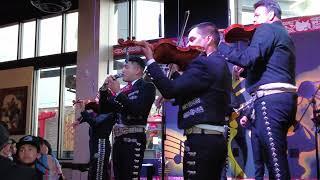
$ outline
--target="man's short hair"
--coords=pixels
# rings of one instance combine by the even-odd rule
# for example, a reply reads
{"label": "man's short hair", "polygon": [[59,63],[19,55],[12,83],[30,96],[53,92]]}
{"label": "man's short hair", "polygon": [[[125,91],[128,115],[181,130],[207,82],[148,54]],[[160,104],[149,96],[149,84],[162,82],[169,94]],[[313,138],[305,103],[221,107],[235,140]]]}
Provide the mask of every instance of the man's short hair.
{"label": "man's short hair", "polygon": [[130,56],[128,60],[127,59],[127,63],[130,62],[136,63],[138,65],[144,70],[145,66],[145,63],[143,59],[137,56]]}
{"label": "man's short hair", "polygon": [[10,138],[8,142],[10,143],[8,144],[16,144],[17,143],[16,140],[15,140],[11,138]]}
{"label": "man's short hair", "polygon": [[273,11],[276,17],[279,17],[277,18],[281,19],[281,16],[282,12],[280,7],[277,1],[275,0],[262,0],[258,1],[258,2],[254,4],[254,9],[255,9],[261,6],[266,7],[266,9],[269,11],[267,12]]}
{"label": "man's short hair", "polygon": [[190,31],[195,28],[199,29],[198,30],[198,33],[202,35],[203,36],[205,36],[210,35],[214,37],[215,45],[218,45],[220,41],[220,35],[218,29],[214,23],[208,22],[204,22],[197,24],[190,28]]}
{"label": "man's short hair", "polygon": [[8,130],[9,128],[7,123],[3,121],[0,120],[0,125],[1,125]]}

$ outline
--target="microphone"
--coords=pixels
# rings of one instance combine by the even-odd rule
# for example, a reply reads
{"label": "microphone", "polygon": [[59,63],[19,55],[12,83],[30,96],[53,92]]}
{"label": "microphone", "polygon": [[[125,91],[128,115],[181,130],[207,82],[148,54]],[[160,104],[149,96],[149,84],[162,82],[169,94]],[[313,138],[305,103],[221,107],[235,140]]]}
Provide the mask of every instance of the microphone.
{"label": "microphone", "polygon": [[[99,91],[106,91],[108,88],[108,84],[109,83],[105,82],[103,84],[99,89]],[[115,80],[119,78],[122,78],[124,74],[122,73],[124,72],[121,72],[117,74],[113,76],[112,75],[113,80]]]}
{"label": "microphone", "polygon": [[113,76],[114,81],[115,80],[119,78],[123,77],[124,73],[123,75],[123,72],[121,72]]}

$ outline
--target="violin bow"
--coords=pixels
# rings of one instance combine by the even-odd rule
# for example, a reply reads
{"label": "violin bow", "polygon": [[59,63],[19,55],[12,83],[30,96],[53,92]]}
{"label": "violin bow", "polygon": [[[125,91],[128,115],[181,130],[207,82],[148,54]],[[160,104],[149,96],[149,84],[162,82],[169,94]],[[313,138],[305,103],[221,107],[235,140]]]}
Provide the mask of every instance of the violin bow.
{"label": "violin bow", "polygon": [[183,37],[186,27],[190,14],[190,10],[186,10],[188,11],[185,11],[184,22],[182,26],[182,29],[179,35],[177,43],[177,46],[181,46],[182,44]]}
{"label": "violin bow", "polygon": [[[184,32],[185,32],[186,27],[190,14],[190,10],[186,10],[188,11],[185,11],[184,21],[182,27],[182,28],[179,35],[176,45],[178,46],[176,47],[181,47],[182,45]],[[169,79],[172,75],[172,70],[173,64],[169,64],[168,68],[169,66],[169,69],[167,75],[167,76]]]}

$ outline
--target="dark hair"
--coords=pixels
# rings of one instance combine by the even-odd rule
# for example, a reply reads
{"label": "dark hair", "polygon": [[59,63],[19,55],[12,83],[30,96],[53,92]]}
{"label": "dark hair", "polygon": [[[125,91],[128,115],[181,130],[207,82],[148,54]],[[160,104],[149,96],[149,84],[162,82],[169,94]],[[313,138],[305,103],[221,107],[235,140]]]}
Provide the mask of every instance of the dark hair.
{"label": "dark hair", "polygon": [[8,130],[9,130],[8,124],[5,122],[0,120],[0,125],[1,125]]}
{"label": "dark hair", "polygon": [[128,62],[132,62],[137,64],[138,65],[144,70],[145,66],[145,63],[143,59],[137,56],[130,56],[128,60]]}
{"label": "dark hair", "polygon": [[10,138],[9,141],[10,144],[16,144],[17,143],[14,139]]}
{"label": "dark hair", "polygon": [[198,33],[202,35],[202,36],[206,36],[209,35],[213,36],[215,45],[218,45],[220,41],[220,35],[218,29],[215,24],[214,24],[210,22],[204,22],[197,24],[190,28],[189,33],[192,29],[196,28],[198,29]]}
{"label": "dark hair", "polygon": [[48,141],[41,137],[39,137],[40,141],[40,145],[46,145],[48,149],[48,154],[51,155],[52,155],[52,149],[51,145]]}
{"label": "dark hair", "polygon": [[255,9],[261,6],[266,7],[266,9],[269,11],[267,12],[273,11],[276,17],[279,17],[277,18],[281,19],[281,16],[282,12],[280,7],[277,1],[275,0],[262,0],[258,1],[258,2],[254,4],[254,9]]}

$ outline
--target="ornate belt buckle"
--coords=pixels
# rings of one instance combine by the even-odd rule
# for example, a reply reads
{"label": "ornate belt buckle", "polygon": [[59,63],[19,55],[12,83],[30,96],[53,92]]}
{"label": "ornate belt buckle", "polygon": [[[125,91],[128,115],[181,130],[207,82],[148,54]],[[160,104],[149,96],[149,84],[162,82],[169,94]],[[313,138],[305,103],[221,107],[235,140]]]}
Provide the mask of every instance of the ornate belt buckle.
{"label": "ornate belt buckle", "polygon": [[119,136],[119,132],[120,134],[119,129],[118,127],[114,127],[113,131],[115,135],[115,136]]}
{"label": "ornate belt buckle", "polygon": [[260,98],[264,96],[264,90],[260,90],[256,91],[257,98]]}
{"label": "ornate belt buckle", "polygon": [[189,128],[185,130],[186,134],[191,134],[193,131],[193,129],[191,128]]}
{"label": "ornate belt buckle", "polygon": [[129,133],[129,129],[127,128],[122,128],[122,134],[128,134]]}

